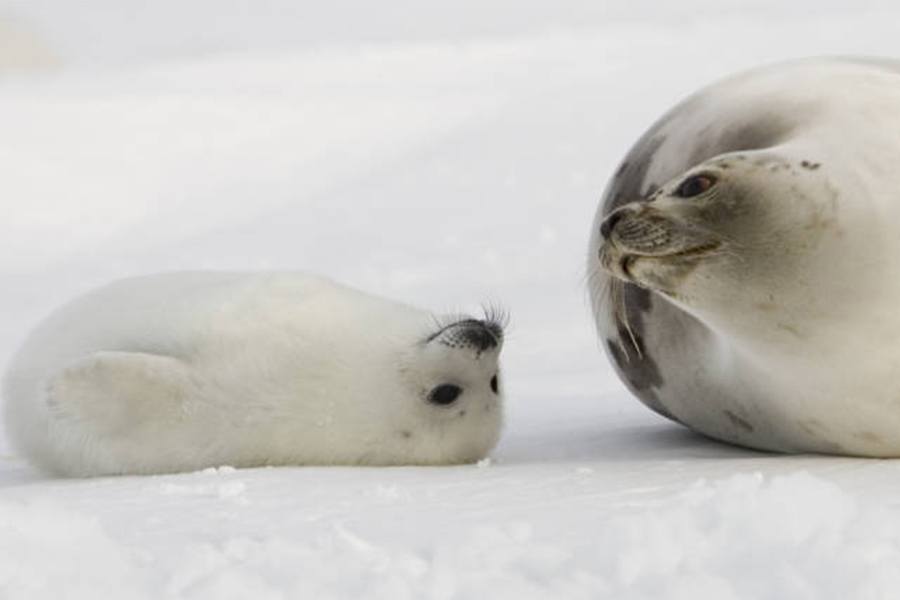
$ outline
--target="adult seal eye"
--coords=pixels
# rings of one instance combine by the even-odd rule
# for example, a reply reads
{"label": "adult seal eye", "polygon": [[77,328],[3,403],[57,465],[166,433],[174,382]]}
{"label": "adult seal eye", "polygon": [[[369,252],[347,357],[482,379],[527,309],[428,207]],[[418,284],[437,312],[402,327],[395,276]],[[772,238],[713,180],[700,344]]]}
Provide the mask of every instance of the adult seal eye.
{"label": "adult seal eye", "polygon": [[462,388],[452,384],[443,384],[436,387],[429,393],[428,400],[431,403],[439,405],[449,405],[456,401],[462,392]]}
{"label": "adult seal eye", "polygon": [[688,198],[697,196],[709,190],[715,185],[716,181],[715,177],[703,174],[689,177],[676,189],[676,195],[683,198]]}

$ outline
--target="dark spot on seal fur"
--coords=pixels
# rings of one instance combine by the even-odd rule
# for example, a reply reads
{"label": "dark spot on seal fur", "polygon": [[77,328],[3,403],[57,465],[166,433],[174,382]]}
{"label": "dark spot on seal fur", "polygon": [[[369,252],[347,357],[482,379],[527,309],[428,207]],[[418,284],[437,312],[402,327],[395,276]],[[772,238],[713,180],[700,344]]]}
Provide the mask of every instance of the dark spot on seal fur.
{"label": "dark spot on seal fur", "polygon": [[800,163],[803,168],[810,170],[817,170],[821,165],[821,163],[813,162],[804,160]]}
{"label": "dark spot on seal fur", "polygon": [[665,136],[652,135],[653,129],[639,141],[619,167],[609,187],[604,205],[604,214],[608,214],[618,207],[631,202],[641,200],[651,193],[649,189],[659,189],[659,182],[650,182],[645,185],[646,174],[652,163],[652,158],[656,152],[665,141]]}
{"label": "dark spot on seal fur", "polygon": [[780,322],[776,323],[777,328],[790,334],[799,339],[803,339],[804,337],[798,329],[793,326],[786,323]]}
{"label": "dark spot on seal fur", "polygon": [[465,409],[458,411],[458,415],[459,417],[463,417],[466,415],[466,411]]}
{"label": "dark spot on seal fur", "polygon": [[818,442],[827,442],[827,439],[830,434],[823,424],[816,419],[812,418],[813,419],[807,419],[798,423],[799,426],[802,431]]}
{"label": "dark spot on seal fur", "polygon": [[740,417],[731,411],[729,410],[723,410],[724,413],[732,425],[748,433],[754,432],[754,428],[752,424],[745,419]]}
{"label": "dark spot on seal fur", "polygon": [[411,439],[412,437],[412,433],[407,430],[403,430],[399,432],[400,436],[405,439]]}
{"label": "dark spot on seal fur", "polygon": [[755,119],[749,122],[737,123],[722,128],[719,123],[714,122],[701,129],[696,136],[699,142],[684,168],[689,168],[716,156],[725,153],[757,150],[773,146],[784,140],[794,127],[782,115],[771,114],[761,118]]}
{"label": "dark spot on seal fur", "polygon": [[874,444],[883,444],[884,440],[877,434],[873,432],[869,431],[860,431],[853,434],[853,437],[867,443]]}
{"label": "dark spot on seal fur", "polygon": [[[680,422],[664,405],[655,388],[662,385],[664,381],[654,360],[644,349],[643,339],[634,332],[635,343],[642,348],[641,356],[627,355],[618,341],[610,338],[606,342],[608,352],[620,376],[632,392],[648,407],[659,414],[676,422]],[[631,339],[627,332],[619,330],[618,334],[620,339]]]}

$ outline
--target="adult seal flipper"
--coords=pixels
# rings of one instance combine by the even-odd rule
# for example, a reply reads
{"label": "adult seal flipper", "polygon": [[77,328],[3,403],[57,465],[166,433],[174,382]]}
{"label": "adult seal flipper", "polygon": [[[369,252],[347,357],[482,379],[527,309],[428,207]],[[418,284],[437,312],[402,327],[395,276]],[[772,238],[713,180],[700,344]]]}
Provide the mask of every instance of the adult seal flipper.
{"label": "adult seal flipper", "polygon": [[593,225],[588,257],[590,288],[598,332],[619,375],[638,398],[654,410],[701,433],[728,442],[765,450],[877,456],[900,456],[900,312],[900,169],[900,64],[884,60],[822,59],[785,63],[740,74],[700,91],[663,116],[630,150],[607,187]]}

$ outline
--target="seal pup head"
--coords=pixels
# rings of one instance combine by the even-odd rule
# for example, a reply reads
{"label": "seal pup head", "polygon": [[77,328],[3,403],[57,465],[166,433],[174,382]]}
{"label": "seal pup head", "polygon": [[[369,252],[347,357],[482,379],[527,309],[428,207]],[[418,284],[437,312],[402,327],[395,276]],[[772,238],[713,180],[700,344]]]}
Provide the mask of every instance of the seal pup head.
{"label": "seal pup head", "polygon": [[392,420],[408,423],[397,429],[395,437],[400,441],[406,457],[416,463],[437,464],[474,462],[486,456],[497,443],[502,425],[502,399],[503,389],[499,361],[504,339],[505,317],[494,311],[487,311],[483,319],[464,316],[434,318],[430,331],[407,351],[402,361],[402,385],[412,398],[412,404],[404,407],[403,414]]}
{"label": "seal pup head", "polygon": [[[839,194],[829,180],[829,166],[814,158],[796,157],[797,149],[777,148],[724,154],[699,163],[665,183],[646,198],[638,198],[615,209],[601,220],[592,252],[600,267],[613,278],[657,292],[708,324],[755,329],[757,322],[780,323],[784,333],[797,326],[782,319],[772,319],[772,312],[803,313],[828,289],[829,266],[847,258]],[[763,320],[752,317],[761,313],[769,313]]]}

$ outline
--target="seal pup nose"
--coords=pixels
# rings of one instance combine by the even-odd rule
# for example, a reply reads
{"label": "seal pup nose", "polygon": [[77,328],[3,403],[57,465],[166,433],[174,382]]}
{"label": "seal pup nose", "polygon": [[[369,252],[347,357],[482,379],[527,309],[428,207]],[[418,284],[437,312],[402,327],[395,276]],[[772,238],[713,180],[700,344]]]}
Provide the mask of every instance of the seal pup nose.
{"label": "seal pup nose", "polygon": [[464,324],[460,334],[469,346],[473,347],[480,351],[490,350],[496,348],[500,345],[500,338],[502,334],[492,330],[486,322],[478,320],[472,320]]}
{"label": "seal pup nose", "polygon": [[445,327],[433,335],[429,341],[436,340],[441,344],[453,348],[468,348],[473,349],[480,353],[499,348],[503,338],[503,332],[501,326],[494,322],[475,319],[463,319]]}

